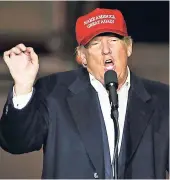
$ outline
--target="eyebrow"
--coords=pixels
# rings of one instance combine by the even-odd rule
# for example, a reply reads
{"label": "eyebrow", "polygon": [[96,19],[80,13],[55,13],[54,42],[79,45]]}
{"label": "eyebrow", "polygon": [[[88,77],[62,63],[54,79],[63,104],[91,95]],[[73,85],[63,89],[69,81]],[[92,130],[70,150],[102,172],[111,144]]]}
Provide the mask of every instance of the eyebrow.
{"label": "eyebrow", "polygon": [[105,36],[114,37],[119,39],[123,39],[123,36],[117,34],[109,33],[104,33],[100,34],[93,38],[90,42],[83,46],[86,48],[88,48],[91,43],[91,42],[99,40],[97,38]]}

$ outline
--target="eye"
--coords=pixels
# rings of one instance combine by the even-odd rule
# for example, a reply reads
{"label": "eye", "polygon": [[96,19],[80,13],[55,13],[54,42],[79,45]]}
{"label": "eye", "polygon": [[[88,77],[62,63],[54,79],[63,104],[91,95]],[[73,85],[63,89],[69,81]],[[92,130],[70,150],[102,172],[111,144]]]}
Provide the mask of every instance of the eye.
{"label": "eye", "polygon": [[92,41],[90,45],[96,45],[100,43],[96,41],[93,42]]}
{"label": "eye", "polygon": [[111,39],[110,41],[114,42],[118,41],[118,39]]}
{"label": "eye", "polygon": [[116,38],[111,38],[109,41],[110,43],[114,44],[119,40]]}

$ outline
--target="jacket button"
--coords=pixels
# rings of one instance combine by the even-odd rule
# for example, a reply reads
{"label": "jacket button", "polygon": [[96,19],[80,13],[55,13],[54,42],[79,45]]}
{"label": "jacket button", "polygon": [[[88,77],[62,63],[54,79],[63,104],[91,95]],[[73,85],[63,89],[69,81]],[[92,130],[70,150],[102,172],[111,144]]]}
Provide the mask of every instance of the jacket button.
{"label": "jacket button", "polygon": [[97,173],[95,171],[94,176],[94,178],[97,179],[99,178]]}
{"label": "jacket button", "polygon": [[5,113],[7,116],[8,110],[8,106],[6,106],[6,110]]}

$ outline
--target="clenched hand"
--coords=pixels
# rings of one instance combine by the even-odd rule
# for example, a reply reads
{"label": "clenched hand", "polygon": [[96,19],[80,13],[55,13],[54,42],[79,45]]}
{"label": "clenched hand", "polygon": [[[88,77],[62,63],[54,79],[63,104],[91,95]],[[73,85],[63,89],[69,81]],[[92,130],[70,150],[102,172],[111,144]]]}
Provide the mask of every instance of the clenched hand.
{"label": "clenched hand", "polygon": [[23,44],[19,44],[8,51],[4,52],[4,60],[8,67],[15,84],[14,88],[15,90],[16,95],[26,94],[30,92],[31,91],[38,72],[39,66],[38,57],[37,55],[31,47],[27,47]]}

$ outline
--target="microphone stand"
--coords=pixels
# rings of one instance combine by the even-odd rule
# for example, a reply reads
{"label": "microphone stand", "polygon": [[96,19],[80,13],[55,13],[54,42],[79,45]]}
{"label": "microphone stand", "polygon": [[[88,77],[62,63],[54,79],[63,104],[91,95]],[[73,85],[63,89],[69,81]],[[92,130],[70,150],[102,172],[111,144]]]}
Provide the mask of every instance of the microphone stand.
{"label": "microphone stand", "polygon": [[120,132],[119,131],[118,114],[118,96],[117,91],[118,85],[118,81],[116,72],[112,70],[108,70],[107,72],[106,70],[104,77],[105,81],[106,91],[107,89],[109,93],[109,97],[111,108],[111,118],[113,119],[114,127],[114,132],[115,136],[114,141],[114,149],[113,160],[111,164],[111,165],[114,169],[114,179],[118,179],[118,152],[119,136]]}
{"label": "microphone stand", "polygon": [[119,131],[118,114],[118,107],[117,105],[113,105],[113,103],[111,103],[111,117],[113,120],[114,124],[115,140],[114,145],[115,145],[113,158],[112,165],[114,168],[114,179],[118,179],[118,152],[119,136],[120,132]]}

